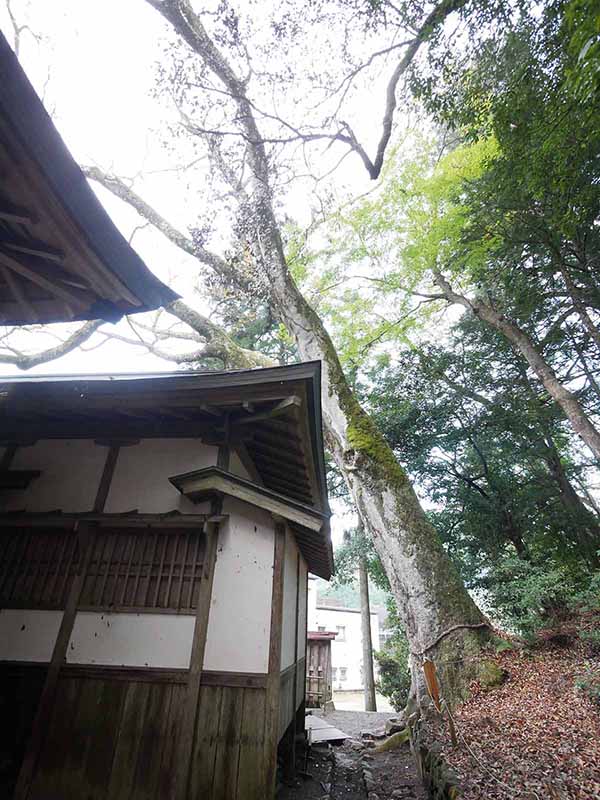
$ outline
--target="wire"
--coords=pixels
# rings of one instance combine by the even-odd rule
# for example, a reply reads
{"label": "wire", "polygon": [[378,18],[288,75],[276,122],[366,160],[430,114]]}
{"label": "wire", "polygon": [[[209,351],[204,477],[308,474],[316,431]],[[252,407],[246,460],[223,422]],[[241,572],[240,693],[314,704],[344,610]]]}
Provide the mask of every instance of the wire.
{"label": "wire", "polygon": [[[514,798],[515,797],[514,788],[497,777],[489,767],[481,761],[479,757],[474,752],[470,746],[455,720],[445,699],[443,702],[443,708],[447,713],[464,745],[477,764],[495,781],[501,786],[509,790]],[[529,792],[538,800],[540,800],[539,795],[534,791],[530,789]]]}

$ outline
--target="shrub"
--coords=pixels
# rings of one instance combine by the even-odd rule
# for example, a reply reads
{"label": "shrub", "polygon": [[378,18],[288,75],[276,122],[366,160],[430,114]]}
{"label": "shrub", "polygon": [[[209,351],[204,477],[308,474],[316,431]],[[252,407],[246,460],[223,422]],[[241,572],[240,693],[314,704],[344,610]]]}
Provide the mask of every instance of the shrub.
{"label": "shrub", "polygon": [[407,638],[401,630],[396,629],[391,639],[387,641],[382,649],[374,654],[376,660],[379,666],[379,676],[377,684],[378,691],[389,700],[396,711],[400,711],[406,706],[411,686],[411,677],[409,667],[409,650]]}
{"label": "shrub", "polygon": [[552,624],[563,616],[572,604],[574,597],[578,595],[589,580],[589,576],[584,575],[564,565],[555,565],[537,564],[517,558],[511,558],[505,560],[489,579],[487,593],[489,602],[500,622],[524,636],[532,636],[541,628]]}

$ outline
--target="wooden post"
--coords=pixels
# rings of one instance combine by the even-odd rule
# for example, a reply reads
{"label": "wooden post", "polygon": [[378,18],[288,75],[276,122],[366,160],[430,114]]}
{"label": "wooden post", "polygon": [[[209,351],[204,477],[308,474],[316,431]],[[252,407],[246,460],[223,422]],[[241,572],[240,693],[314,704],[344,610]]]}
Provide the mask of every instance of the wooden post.
{"label": "wooden post", "polygon": [[[78,605],[94,546],[93,523],[85,522],[75,523],[74,527],[79,540],[80,558],[75,576],[68,595],[56,642],[32,728],[32,732],[20,771],[15,790],[13,800],[26,800],[30,790],[37,763],[43,744],[53,705],[61,667],[65,661],[68,645],[74,625]],[[108,450],[93,509],[97,513],[101,513],[105,505],[115,468],[119,450],[118,446],[111,446]]]}
{"label": "wooden post", "polygon": [[280,690],[282,614],[283,610],[283,588],[285,545],[285,525],[278,522],[275,525],[273,574],[268,669],[266,696],[265,749],[265,800],[269,800],[275,795],[276,779]]}
{"label": "wooden post", "polygon": [[190,662],[185,706],[183,716],[179,749],[176,771],[176,788],[175,797],[179,800],[186,800],[188,793],[200,695],[203,664],[206,644],[210,605],[216,560],[219,526],[217,522],[208,522],[206,534],[207,538],[197,605],[196,617]]}
{"label": "wooden post", "polygon": [[370,619],[370,606],[368,580],[368,576],[365,557],[361,554],[359,561],[360,598],[362,639],[364,695],[365,711],[377,711],[376,700],[373,661],[373,654]]}
{"label": "wooden post", "polygon": [[284,767],[286,779],[292,779],[295,773],[296,753],[296,717],[298,698],[298,640],[299,618],[299,600],[300,552],[297,553],[296,576],[295,621],[294,644],[294,669],[292,695],[293,699],[293,717],[286,734],[288,739],[285,755]]}

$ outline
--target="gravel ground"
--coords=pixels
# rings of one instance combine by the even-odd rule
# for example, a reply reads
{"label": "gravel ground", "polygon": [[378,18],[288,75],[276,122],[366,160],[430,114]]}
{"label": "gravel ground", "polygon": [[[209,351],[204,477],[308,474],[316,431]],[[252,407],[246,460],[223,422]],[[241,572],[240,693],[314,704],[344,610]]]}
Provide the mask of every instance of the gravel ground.
{"label": "gravel ground", "polygon": [[324,715],[320,713],[316,714],[352,737],[340,745],[329,747],[312,746],[308,766],[309,778],[301,778],[299,773],[304,770],[304,754],[298,751],[296,779],[286,786],[281,786],[277,800],[368,800],[363,778],[364,770],[368,769],[374,784],[370,788],[372,793],[369,798],[377,797],[377,800],[425,800],[426,795],[417,776],[414,761],[407,745],[386,753],[375,753],[360,740],[361,732],[382,731],[386,720],[392,715],[384,712],[335,711]]}
{"label": "gravel ground", "polygon": [[327,722],[347,734],[352,738],[359,738],[361,731],[375,731],[384,729],[386,720],[393,716],[393,713],[383,712],[347,711],[342,710],[323,714],[320,709],[313,709],[312,712],[315,716],[320,716]]}

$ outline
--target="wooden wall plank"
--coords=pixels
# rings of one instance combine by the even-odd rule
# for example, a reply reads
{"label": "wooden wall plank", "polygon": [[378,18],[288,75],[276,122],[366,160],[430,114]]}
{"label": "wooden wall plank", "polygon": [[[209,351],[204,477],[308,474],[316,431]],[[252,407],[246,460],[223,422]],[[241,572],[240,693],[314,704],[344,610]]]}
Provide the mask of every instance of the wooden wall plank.
{"label": "wooden wall plank", "polygon": [[179,756],[179,740],[183,715],[187,694],[185,685],[173,684],[171,688],[171,699],[168,717],[164,721],[162,732],[162,742],[163,752],[156,796],[163,800],[174,800],[176,791],[176,769]]}
{"label": "wooden wall plank", "polygon": [[[222,690],[222,699],[216,750],[212,791],[209,797],[213,800],[231,800],[236,796],[240,746],[244,690],[224,686]],[[202,724],[201,719],[198,724]]]}
{"label": "wooden wall plank", "polygon": [[68,759],[73,731],[73,716],[77,711],[82,682],[68,679],[60,679],[57,684],[55,701],[48,727],[48,735],[45,739],[29,795],[30,800],[62,800],[70,795],[65,794],[65,765]]}
{"label": "wooden wall plank", "polygon": [[199,722],[194,747],[190,773],[189,797],[209,798],[211,795],[220,718],[223,688],[206,686],[201,689],[200,700],[198,708],[198,718]]}
{"label": "wooden wall plank", "polygon": [[49,666],[45,684],[40,700],[27,752],[24,758],[15,791],[14,800],[27,800],[40,753],[43,747],[55,699],[61,665],[64,661],[75,618],[78,600],[82,589],[89,557],[91,553],[91,540],[89,523],[80,523],[78,532],[80,553],[86,553],[86,557],[78,562],[76,574],[70,590],[50,665]]}
{"label": "wooden wall plank", "polygon": [[266,773],[264,761],[265,714],[266,708],[266,694],[264,690],[256,689],[245,689],[243,698],[242,731],[240,746],[236,800],[250,800],[268,798],[266,791]]}
{"label": "wooden wall plank", "polygon": [[89,800],[105,800],[108,796],[108,790],[116,747],[118,733],[127,689],[127,685],[121,682],[103,680],[92,699],[93,716],[90,729],[84,733],[89,736],[89,745],[81,778],[84,790],[81,796]]}
{"label": "wooden wall plank", "polygon": [[143,800],[156,797],[163,756],[164,732],[165,725],[168,721],[171,701],[171,686],[163,684],[150,684],[144,713],[144,722],[138,745],[137,759],[134,768],[133,790],[131,796],[131,800]]}
{"label": "wooden wall plank", "polygon": [[185,800],[189,797],[188,786],[190,779],[192,754],[194,749],[194,741],[197,734],[198,720],[203,718],[198,716],[201,691],[201,682],[208,625],[219,530],[219,523],[207,522],[205,554],[198,597],[196,620],[190,660],[190,668],[187,691],[187,695],[181,732],[177,776],[177,786],[176,797],[180,800]]}
{"label": "wooden wall plank", "polygon": [[108,797],[112,800],[130,800],[134,797],[135,769],[143,733],[145,721],[145,713],[152,685],[140,682],[128,685],[121,718],[109,786]]}

